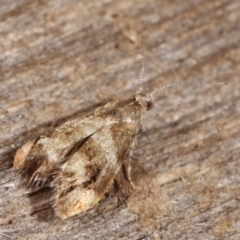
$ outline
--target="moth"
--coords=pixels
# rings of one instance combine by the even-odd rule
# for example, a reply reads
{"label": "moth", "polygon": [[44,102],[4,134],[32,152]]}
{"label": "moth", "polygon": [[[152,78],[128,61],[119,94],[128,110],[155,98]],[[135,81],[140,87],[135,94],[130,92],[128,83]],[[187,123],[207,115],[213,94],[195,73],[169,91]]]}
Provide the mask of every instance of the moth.
{"label": "moth", "polygon": [[[125,161],[130,164],[132,152],[137,136],[141,128],[141,118],[142,112],[150,110],[152,106],[157,93],[165,88],[180,84],[222,84],[224,83],[204,82],[178,82],[167,85],[148,93],[144,93],[142,89],[142,79],[144,71],[144,63],[142,60],[142,74],[140,88],[134,95],[128,99],[111,101],[79,118],[64,123],[47,134],[42,135],[20,147],[16,153],[13,165],[16,170],[23,170],[29,173],[29,184],[33,186],[43,186],[49,183],[54,191],[54,208],[56,213],[61,219],[65,219],[91,208],[100,200],[107,191],[113,182],[117,174]],[[131,182],[130,171],[128,167],[128,177]],[[145,58],[143,52],[141,57]]]}
{"label": "moth", "polygon": [[54,175],[55,177],[51,184],[54,190],[54,206],[56,214],[63,219],[67,218],[92,207],[101,199],[106,192],[116,176],[124,161],[129,158],[137,135],[140,129],[140,120],[142,111],[149,110],[152,104],[152,100],[149,95],[137,94],[127,100],[118,100],[112,101],[80,118],[69,121],[54,129],[54,130],[31,141],[22,146],[16,153],[13,166],[17,170],[24,170],[32,172],[29,183],[34,185],[43,185]]}

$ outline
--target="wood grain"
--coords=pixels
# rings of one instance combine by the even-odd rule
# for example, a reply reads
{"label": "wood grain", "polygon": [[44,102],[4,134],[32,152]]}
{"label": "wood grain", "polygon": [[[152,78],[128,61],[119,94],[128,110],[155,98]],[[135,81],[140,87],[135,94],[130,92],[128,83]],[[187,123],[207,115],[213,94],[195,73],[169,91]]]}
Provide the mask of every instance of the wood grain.
{"label": "wood grain", "polygon": [[[99,0],[49,0],[22,1],[0,0],[0,183],[0,239],[184,239],[227,239],[236,240],[240,239],[240,162],[240,89],[239,84],[240,62],[240,0],[234,0],[161,0],[123,1]],[[145,46],[145,74],[143,88],[152,90],[176,81],[219,81],[228,82],[227,86],[189,86],[169,88],[161,92],[156,99],[152,110],[143,114],[142,119],[143,130],[135,147],[133,165],[133,180],[137,188],[134,192],[120,173],[117,181],[119,188],[103,199],[95,208],[62,222],[55,215],[53,209],[42,210],[50,201],[52,195],[51,188],[29,196],[25,194],[27,190],[20,173],[15,172],[12,168],[13,159],[18,147],[42,133],[45,133],[53,127],[73,117],[77,117],[113,97],[123,98],[133,95],[138,88],[141,69],[141,60],[139,36],[142,20],[145,21],[143,35]]]}

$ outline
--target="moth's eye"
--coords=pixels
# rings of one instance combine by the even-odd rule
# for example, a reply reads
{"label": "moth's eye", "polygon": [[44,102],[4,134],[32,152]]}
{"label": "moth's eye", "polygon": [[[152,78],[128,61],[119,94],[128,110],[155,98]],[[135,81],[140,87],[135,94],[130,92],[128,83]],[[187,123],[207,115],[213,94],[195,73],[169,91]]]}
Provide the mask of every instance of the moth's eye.
{"label": "moth's eye", "polygon": [[147,111],[152,109],[153,105],[153,103],[149,101],[146,103],[146,109]]}

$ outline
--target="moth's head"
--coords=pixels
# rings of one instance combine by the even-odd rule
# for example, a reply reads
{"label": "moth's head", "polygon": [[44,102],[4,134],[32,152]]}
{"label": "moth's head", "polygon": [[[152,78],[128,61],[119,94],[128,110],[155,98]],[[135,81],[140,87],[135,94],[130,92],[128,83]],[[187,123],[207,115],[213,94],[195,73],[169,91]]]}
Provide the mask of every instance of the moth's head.
{"label": "moth's head", "polygon": [[136,94],[133,98],[134,101],[138,103],[141,107],[143,109],[147,111],[151,110],[153,106],[153,99],[152,99],[150,94],[147,94],[140,93]]}
{"label": "moth's head", "polygon": [[131,122],[135,122],[140,120],[142,110],[150,110],[152,107],[152,102],[148,95],[141,94],[136,94],[136,95],[130,98],[125,100],[115,101],[110,104],[105,105],[105,112],[107,121],[111,123]]}

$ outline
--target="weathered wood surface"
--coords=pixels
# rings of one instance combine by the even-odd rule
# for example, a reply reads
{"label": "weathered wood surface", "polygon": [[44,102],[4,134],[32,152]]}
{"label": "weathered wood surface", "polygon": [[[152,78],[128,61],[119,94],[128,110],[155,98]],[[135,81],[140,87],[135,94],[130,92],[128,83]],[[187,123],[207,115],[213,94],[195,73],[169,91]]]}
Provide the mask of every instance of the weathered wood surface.
{"label": "weathered wood surface", "polygon": [[[180,0],[170,1],[164,0],[122,1],[88,0],[52,0],[48,1],[40,0],[0,0],[0,7],[0,188],[0,239],[199,239],[240,239],[240,212],[239,208],[240,194],[240,86],[240,0]],[[134,152],[133,171],[133,180],[137,187],[136,191],[131,190],[121,175],[117,178],[121,188],[104,199],[93,209],[65,221],[61,220],[55,216],[52,209],[30,214],[44,206],[45,202],[49,202],[51,192],[44,191],[33,196],[25,196],[27,189],[23,184],[21,176],[12,169],[13,158],[18,147],[61,122],[81,114],[113,97],[127,97],[134,93],[139,86],[141,59],[138,36],[142,20],[145,21],[144,33],[146,73],[144,80],[144,88],[154,89],[166,84],[178,81],[227,81],[229,85],[220,87],[198,86],[187,86],[168,89],[160,94],[151,111],[144,113],[142,119],[143,131]]]}

